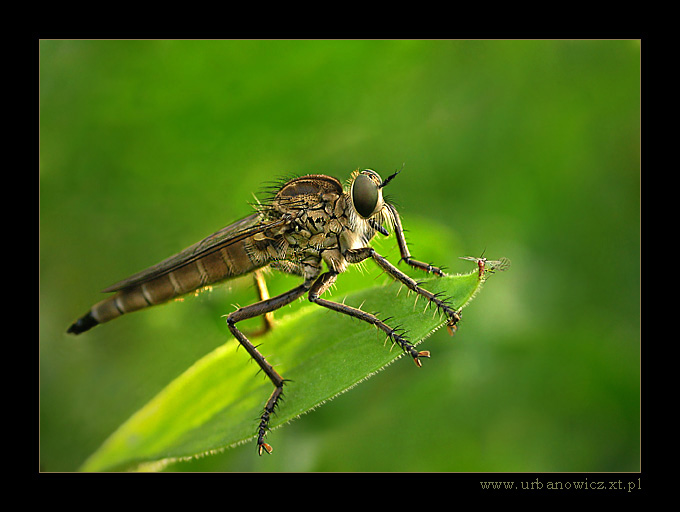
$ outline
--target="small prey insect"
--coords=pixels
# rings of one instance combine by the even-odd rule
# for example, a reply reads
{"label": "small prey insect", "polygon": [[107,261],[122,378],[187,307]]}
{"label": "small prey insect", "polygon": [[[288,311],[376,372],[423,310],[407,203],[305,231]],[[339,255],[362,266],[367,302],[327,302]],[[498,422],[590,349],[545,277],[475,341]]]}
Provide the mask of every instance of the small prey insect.
{"label": "small prey insect", "polygon": [[503,257],[498,260],[489,260],[484,258],[482,253],[482,257],[472,257],[468,256],[464,257],[460,257],[460,259],[472,261],[476,262],[478,264],[479,274],[479,280],[485,279],[487,273],[491,274],[497,271],[504,271],[508,269],[510,265],[510,260],[504,257]]}
{"label": "small prey insect", "polygon": [[[368,245],[376,233],[389,236],[385,224],[393,228],[402,261],[414,268],[442,277],[445,273],[439,268],[412,258],[405,240],[400,218],[395,208],[384,199],[383,190],[399,171],[384,180],[372,169],[354,171],[345,187],[335,178],[325,175],[308,175],[295,178],[281,185],[269,199],[255,205],[255,212],[167,259],[104,290],[115,294],[94,305],[87,313],[71,325],[67,332],[78,334],[128,313],[161,303],[214,283],[253,272],[260,301],[227,314],[227,324],[230,331],[271,381],[275,388],[265,405],[256,430],[258,453],[272,452],[271,446],[264,441],[271,417],[283,393],[284,380],[236,325],[241,321],[259,316],[265,319],[264,331],[272,326],[272,312],[306,295],[312,303],[372,324],[382,331],[421,367],[420,359],[431,356],[428,351],[418,351],[401,331],[393,328],[376,316],[356,308],[321,297],[350,265],[371,259],[387,274],[430,302],[445,316],[448,330],[452,335],[461,316],[447,298],[429,292]],[[279,295],[270,298],[260,271],[266,267],[300,276],[303,284]],[[324,262],[328,271],[321,271]]]}

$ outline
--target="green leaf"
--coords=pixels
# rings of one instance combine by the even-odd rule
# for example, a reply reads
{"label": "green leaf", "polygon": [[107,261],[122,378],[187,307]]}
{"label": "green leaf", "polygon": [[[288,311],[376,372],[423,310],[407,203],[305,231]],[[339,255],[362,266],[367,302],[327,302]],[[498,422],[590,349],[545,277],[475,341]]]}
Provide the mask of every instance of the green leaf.
{"label": "green leaf", "polygon": [[[151,469],[172,461],[206,454],[254,439],[258,417],[274,387],[242,348],[232,339],[196,362],[114,432],[82,466],[83,471]],[[371,325],[312,304],[277,320],[276,328],[256,340],[260,351],[288,382],[284,388],[284,399],[270,425],[274,429],[284,424],[354,386],[404,354],[397,346],[391,347],[384,334]],[[395,283],[351,293],[344,299],[348,305],[359,306],[384,318],[391,315],[390,325],[406,328],[410,341],[419,343],[444,324],[443,318],[421,296],[418,300]],[[425,280],[423,286],[434,293],[443,292],[457,308],[464,307],[474,296],[482,284],[477,272]],[[253,444],[253,457],[257,453]]]}

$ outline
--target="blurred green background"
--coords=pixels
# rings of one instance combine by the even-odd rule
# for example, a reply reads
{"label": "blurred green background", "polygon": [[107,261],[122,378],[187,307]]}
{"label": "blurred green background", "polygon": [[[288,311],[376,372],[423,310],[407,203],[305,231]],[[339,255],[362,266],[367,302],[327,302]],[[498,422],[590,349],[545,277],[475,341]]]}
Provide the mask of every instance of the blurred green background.
{"label": "blurred green background", "polygon": [[[266,182],[291,173],[327,173],[345,181],[357,167],[370,167],[385,176],[406,164],[387,192],[399,206],[414,256],[433,260],[455,272],[469,272],[475,265],[457,258],[466,255],[511,258],[511,271],[494,276],[467,309],[455,338],[440,330],[421,346],[434,354],[419,370],[405,357],[347,393],[269,435],[275,454],[257,458],[254,442],[167,467],[171,471],[636,471],[640,469],[640,42],[634,41],[47,41],[40,42],[40,468],[44,471],[74,471],[118,426],[193,362],[230,338],[222,315],[254,299],[250,281],[235,281],[195,298],[127,316],[75,338],[64,333],[69,324],[102,297],[99,290],[168,256],[250,212],[248,204]],[[351,272],[346,281],[375,283],[376,268],[366,264],[367,273]],[[271,281],[274,294],[298,283],[286,275]],[[391,238],[386,250],[394,262],[398,253]]]}

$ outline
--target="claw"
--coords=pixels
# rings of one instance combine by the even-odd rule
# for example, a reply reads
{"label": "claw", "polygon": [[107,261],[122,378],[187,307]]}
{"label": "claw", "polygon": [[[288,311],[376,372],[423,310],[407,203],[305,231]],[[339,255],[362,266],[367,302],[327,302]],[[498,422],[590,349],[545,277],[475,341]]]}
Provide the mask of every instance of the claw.
{"label": "claw", "polygon": [[258,445],[258,453],[261,457],[263,450],[265,451],[269,454],[271,454],[273,450],[271,446],[270,445],[266,443],[261,443],[263,444]]}
{"label": "claw", "polygon": [[429,358],[430,356],[430,352],[428,351],[420,351],[414,359],[415,364],[419,367],[422,367],[422,364],[419,359],[421,357]]}
{"label": "claw", "polygon": [[454,312],[452,316],[449,319],[446,325],[447,325],[447,329],[450,335],[453,336],[457,329],[457,324],[461,319],[461,315],[460,310]]}
{"label": "claw", "polygon": [[457,326],[454,324],[450,322],[448,323],[447,324],[447,330],[450,336],[453,336],[457,329]]}

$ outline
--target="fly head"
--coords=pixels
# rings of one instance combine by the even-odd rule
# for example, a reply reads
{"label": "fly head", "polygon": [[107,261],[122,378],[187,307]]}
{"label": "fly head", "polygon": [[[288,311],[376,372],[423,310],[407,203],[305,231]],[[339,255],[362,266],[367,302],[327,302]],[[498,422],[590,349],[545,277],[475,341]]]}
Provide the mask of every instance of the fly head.
{"label": "fly head", "polygon": [[364,219],[369,219],[378,213],[381,212],[385,204],[382,191],[382,188],[388,184],[396,175],[399,171],[396,172],[383,181],[378,173],[370,169],[366,169],[357,172],[352,182],[350,194],[355,211]]}

